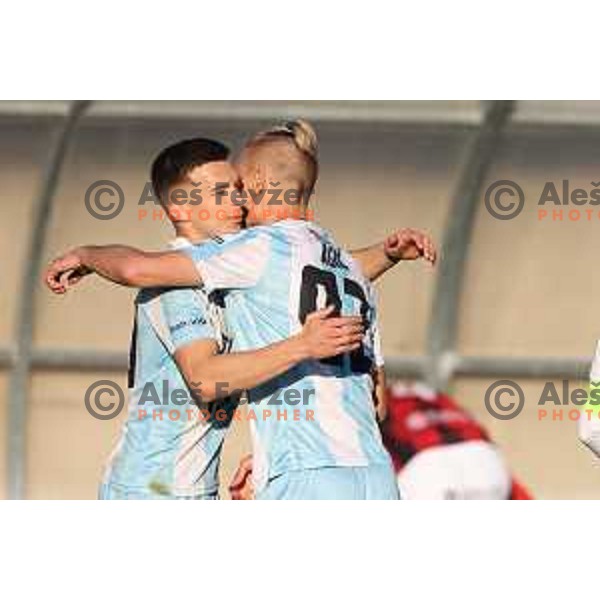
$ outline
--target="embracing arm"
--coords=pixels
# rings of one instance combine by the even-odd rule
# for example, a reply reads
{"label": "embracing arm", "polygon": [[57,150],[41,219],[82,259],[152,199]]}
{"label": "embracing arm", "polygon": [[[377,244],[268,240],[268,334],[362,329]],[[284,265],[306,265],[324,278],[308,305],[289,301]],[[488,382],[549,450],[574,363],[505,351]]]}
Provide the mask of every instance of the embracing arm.
{"label": "embracing arm", "polygon": [[88,274],[94,273],[119,284],[134,287],[196,287],[203,282],[215,289],[251,287],[262,276],[268,253],[266,236],[256,235],[251,229],[236,236],[230,244],[222,244],[207,257],[204,245],[192,245],[180,251],[147,252],[123,245],[97,246],[84,246],[76,248],[52,262],[46,271],[45,282],[54,293],[62,294]]}
{"label": "embracing arm", "polygon": [[385,251],[384,243],[380,243],[361,249],[351,250],[350,253],[354,259],[358,262],[364,274],[370,281],[374,281],[395,265],[398,261],[388,257]]}
{"label": "embracing arm", "polygon": [[434,243],[426,233],[409,228],[404,228],[390,235],[382,242],[369,247],[350,251],[354,259],[359,263],[364,274],[369,280],[374,281],[401,260],[415,260],[422,257],[433,265],[436,261],[436,251]]}
{"label": "embracing arm", "polygon": [[383,367],[376,367],[372,375],[374,384],[374,400],[377,418],[380,423],[384,421],[387,415],[387,404],[386,385],[385,372]]}
{"label": "embracing arm", "polygon": [[202,340],[186,345],[175,352],[175,358],[181,371],[191,388],[200,387],[199,391],[203,401],[212,401],[229,395],[235,390],[249,389],[258,386],[287,371],[300,362],[310,359],[317,360],[356,350],[360,346],[364,331],[361,317],[330,317],[334,307],[329,307],[309,315],[301,332],[283,341],[274,343],[262,349],[236,352],[229,354],[216,354],[216,343],[211,340]]}
{"label": "embracing arm", "polygon": [[69,287],[79,282],[84,276],[94,273],[121,285],[136,287],[178,287],[199,285],[200,277],[192,261],[185,253],[173,251],[161,252],[145,252],[132,247],[121,245],[108,245],[106,246],[83,246],[75,248],[52,262],[46,270],[45,282],[52,291],[59,294],[65,293]]}
{"label": "embracing arm", "polygon": [[[45,273],[45,283],[54,293],[63,294],[85,276],[94,273],[121,285],[133,287],[173,287],[196,286],[201,282],[201,276],[191,258],[184,252],[171,251],[163,252],[147,252],[124,245],[108,245],[106,246],[80,246],[51,262]],[[383,242],[367,248],[351,251],[352,255],[359,263],[366,277],[372,281],[376,279],[401,260],[415,260],[422,257],[433,265],[436,260],[436,250],[431,238],[423,232],[408,228],[399,230],[391,235]]]}

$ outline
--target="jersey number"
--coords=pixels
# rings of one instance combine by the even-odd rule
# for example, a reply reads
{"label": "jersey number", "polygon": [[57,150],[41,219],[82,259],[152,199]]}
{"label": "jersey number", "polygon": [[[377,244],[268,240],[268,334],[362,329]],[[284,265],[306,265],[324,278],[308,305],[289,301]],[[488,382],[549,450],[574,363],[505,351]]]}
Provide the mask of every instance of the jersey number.
{"label": "jersey number", "polygon": [[[331,272],[320,269],[312,265],[308,265],[303,268],[300,293],[299,314],[300,323],[304,324],[308,315],[317,310],[317,299],[320,288],[325,293],[325,306],[335,306],[333,316],[340,316],[342,307],[342,302],[335,275]],[[360,313],[366,329],[369,325],[369,304],[363,288],[356,281],[344,277],[343,284],[343,294],[357,298],[360,304]],[[350,354],[350,367],[353,372],[367,373],[371,371],[372,362],[365,354],[362,346]],[[328,358],[321,361],[326,364],[343,367],[343,354],[335,357]]]}

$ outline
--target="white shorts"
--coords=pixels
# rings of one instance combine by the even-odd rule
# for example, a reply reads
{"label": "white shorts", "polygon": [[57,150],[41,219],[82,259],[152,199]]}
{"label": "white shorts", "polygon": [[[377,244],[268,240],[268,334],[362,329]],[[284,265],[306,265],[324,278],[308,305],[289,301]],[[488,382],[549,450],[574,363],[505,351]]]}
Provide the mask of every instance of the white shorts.
{"label": "white shorts", "polygon": [[411,459],[400,472],[397,477],[402,498],[407,500],[476,499],[508,499],[511,491],[511,476],[500,453],[492,443],[481,441],[472,441],[427,449],[420,452]]}
{"label": "white shorts", "polygon": [[325,467],[292,471],[287,472],[273,478],[259,494],[255,498],[265,500],[398,500],[399,496],[392,467],[387,464],[383,465],[377,464],[364,467]]}

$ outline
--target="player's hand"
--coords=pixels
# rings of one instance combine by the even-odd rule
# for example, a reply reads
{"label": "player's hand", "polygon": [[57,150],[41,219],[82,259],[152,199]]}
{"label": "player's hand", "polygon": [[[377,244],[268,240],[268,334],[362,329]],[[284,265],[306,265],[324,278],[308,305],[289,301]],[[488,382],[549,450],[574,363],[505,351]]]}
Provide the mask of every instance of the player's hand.
{"label": "player's hand", "polygon": [[422,257],[434,266],[437,259],[437,253],[435,245],[430,236],[422,231],[410,228],[402,228],[387,237],[384,243],[384,252],[389,259],[395,262],[402,260],[415,260]]}
{"label": "player's hand", "polygon": [[72,286],[80,282],[83,277],[93,272],[83,264],[81,257],[76,248],[75,249],[52,261],[47,268],[44,275],[44,282],[51,291],[57,294],[63,294]]}
{"label": "player's hand", "polygon": [[307,358],[316,359],[322,359],[353,351],[359,348],[364,336],[364,323],[361,316],[332,317],[334,306],[329,307],[312,313],[307,316],[302,332],[297,336],[303,345]]}
{"label": "player's hand", "polygon": [[242,458],[231,482],[229,488],[232,500],[250,500],[254,499],[254,491],[252,481],[252,469],[253,465],[252,460],[252,455],[247,455]]}

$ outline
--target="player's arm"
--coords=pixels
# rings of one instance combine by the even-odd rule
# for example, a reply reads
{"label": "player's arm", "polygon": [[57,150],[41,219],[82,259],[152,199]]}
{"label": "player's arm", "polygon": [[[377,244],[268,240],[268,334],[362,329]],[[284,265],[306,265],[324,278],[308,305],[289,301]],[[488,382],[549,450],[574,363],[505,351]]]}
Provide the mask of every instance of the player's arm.
{"label": "player's arm", "polygon": [[403,228],[390,235],[382,242],[366,248],[354,250],[350,252],[355,260],[359,263],[364,274],[371,281],[375,280],[400,261],[408,261],[423,258],[434,266],[437,256],[435,245],[429,235],[422,231],[409,228]]}
{"label": "player's arm", "polygon": [[[371,370],[371,374],[373,382],[373,400],[378,420],[380,424],[384,421],[387,415],[387,398],[386,383],[384,367],[384,360],[380,335],[379,330],[379,323],[375,312],[371,331],[373,350],[373,365]],[[375,292],[371,290],[373,306],[376,306]]]}
{"label": "player's arm", "polygon": [[384,368],[382,366],[375,368],[372,374],[374,387],[373,397],[378,421],[382,423],[385,419],[387,415],[387,404],[386,381]]}
{"label": "player's arm", "polygon": [[161,252],[146,252],[132,247],[121,245],[108,245],[106,246],[83,246],[73,249],[53,261],[48,267],[45,274],[45,283],[54,293],[61,294],[80,281],[84,276],[94,273],[121,285],[135,287],[179,287],[197,285],[202,281],[192,261],[186,253],[173,251]]}
{"label": "player's arm", "polygon": [[250,500],[254,499],[254,491],[251,477],[253,469],[253,459],[252,455],[247,455],[242,458],[234,475],[230,483],[229,488],[232,500]]}
{"label": "player's arm", "polygon": [[257,350],[236,352],[229,354],[216,354],[216,342],[209,340],[203,340],[188,344],[176,351],[174,355],[180,369],[191,388],[198,388],[203,401],[212,401],[229,395],[235,390],[250,389],[284,373],[302,361],[310,359],[318,360],[353,351],[360,347],[364,333],[363,323],[361,317],[330,317],[334,307],[330,307],[313,313],[308,316],[301,332],[285,340]]}
{"label": "player's arm", "polygon": [[118,284],[134,287],[177,287],[198,286],[201,282],[213,289],[249,287],[255,284],[269,256],[268,239],[264,236],[257,236],[250,230],[238,235],[233,243],[222,245],[207,258],[204,247],[192,246],[179,251],[148,252],[122,245],[96,246],[80,246],[51,262],[45,273],[45,283],[54,293],[62,294],[88,274],[95,273]]}

